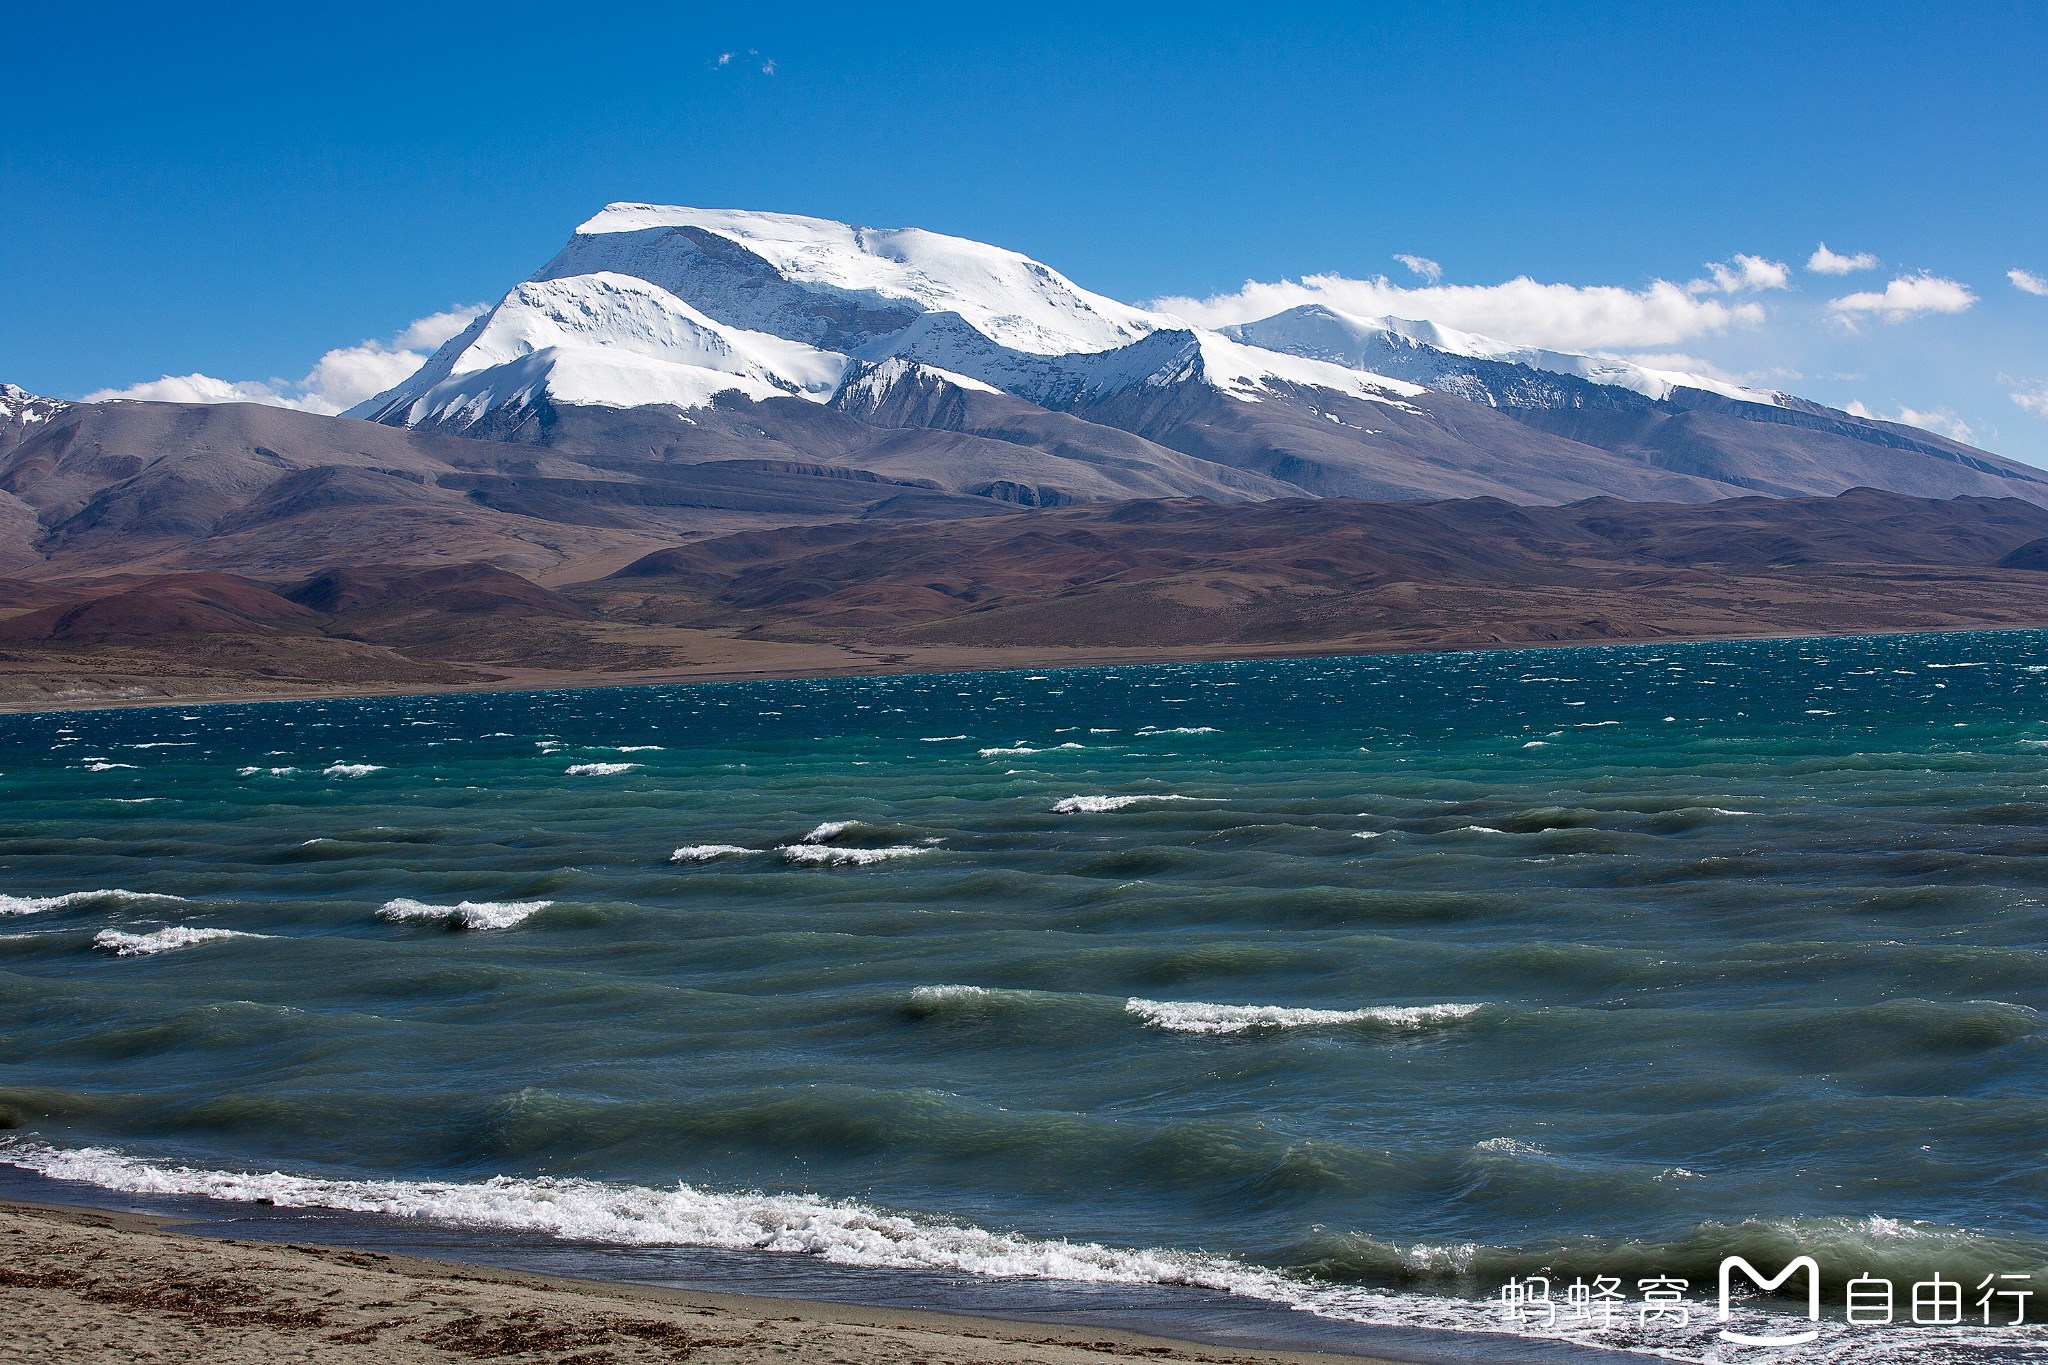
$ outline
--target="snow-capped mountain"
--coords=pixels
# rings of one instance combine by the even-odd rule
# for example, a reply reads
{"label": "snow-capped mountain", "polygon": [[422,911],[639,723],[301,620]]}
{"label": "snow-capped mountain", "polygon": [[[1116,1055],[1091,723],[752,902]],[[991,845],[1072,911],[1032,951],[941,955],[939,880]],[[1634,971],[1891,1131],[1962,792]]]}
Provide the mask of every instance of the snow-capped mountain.
{"label": "snow-capped mountain", "polygon": [[[1501,497],[1560,502],[1593,495],[1697,502],[1742,493],[1831,493],[1862,484],[1918,494],[1998,493],[2048,500],[2048,481],[2034,471],[1927,432],[1855,417],[1783,394],[1620,360],[1518,346],[1424,321],[1356,317],[1313,305],[1216,331],[1099,295],[1015,251],[916,229],[876,229],[783,214],[614,203],[582,225],[558,254],[399,385],[348,415],[443,434],[517,441],[608,459],[629,450],[672,463],[774,459],[922,481],[948,492],[1040,504],[1171,491],[1194,496]],[[952,436],[883,437],[913,430]]]}
{"label": "snow-capped mountain", "polygon": [[440,351],[407,382],[353,410],[353,417],[459,431],[493,418],[493,430],[516,427],[504,416],[545,399],[587,406],[703,408],[721,394],[830,400],[851,363],[907,359],[1047,405],[1063,407],[1132,387],[1197,379],[1251,402],[1278,385],[1309,385],[1369,400],[1397,400],[1420,387],[1345,364],[1262,349],[1088,292],[1042,264],[1009,250],[916,229],[879,230],[787,215],[615,203],[581,226],[561,253]]}
{"label": "snow-capped mountain", "polygon": [[1425,320],[1357,317],[1322,305],[1303,305],[1263,319],[1222,329],[1227,336],[1256,346],[1399,377],[1437,391],[1450,392],[1479,401],[1498,401],[1468,361],[1481,361],[1571,377],[1660,401],[1688,389],[1749,403],[1777,407],[1786,395],[1747,387],[1708,376],[1646,367],[1626,360],[1515,346]]}
{"label": "snow-capped mountain", "polygon": [[36,395],[10,383],[0,383],[0,453],[10,449],[71,405],[65,402]]}

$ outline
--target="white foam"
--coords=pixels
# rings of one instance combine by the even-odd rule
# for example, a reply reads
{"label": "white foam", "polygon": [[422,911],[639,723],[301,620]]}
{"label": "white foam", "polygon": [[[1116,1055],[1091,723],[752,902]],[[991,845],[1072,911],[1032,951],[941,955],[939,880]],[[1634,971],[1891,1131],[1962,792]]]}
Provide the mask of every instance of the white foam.
{"label": "white foam", "polygon": [[911,992],[910,999],[912,1003],[927,1006],[953,1001],[980,999],[990,995],[988,988],[970,985],[949,984],[921,986]]}
{"label": "white foam", "polygon": [[385,769],[383,765],[357,763],[335,762],[323,770],[323,775],[329,778],[360,778]]}
{"label": "white foam", "polygon": [[512,927],[538,911],[554,904],[549,900],[514,902],[474,902],[465,900],[453,906],[436,905],[408,898],[394,898],[377,911],[380,918],[396,922],[416,920],[438,920],[471,930],[496,930]]}
{"label": "white foam", "polygon": [[1059,800],[1049,809],[1054,813],[1064,814],[1085,813],[1104,813],[1122,810],[1147,802],[1191,802],[1199,799],[1175,794],[1133,794],[1129,795],[1077,795]]}
{"label": "white foam", "polygon": [[807,843],[784,846],[778,850],[785,861],[798,865],[829,866],[864,866],[928,853],[930,848],[913,846],[894,846],[870,849],[833,847]]}
{"label": "white foam", "polygon": [[116,906],[164,902],[182,903],[185,898],[161,893],[142,893],[115,888],[67,893],[48,897],[22,897],[0,894],[0,915],[25,915],[95,904],[106,904]]}
{"label": "white foam", "polygon": [[1126,1012],[1141,1019],[1146,1025],[1171,1031],[1214,1035],[1233,1034],[1261,1028],[1328,1027],[1359,1024],[1375,1024],[1399,1030],[1415,1030],[1464,1018],[1482,1008],[1475,1004],[1440,1004],[1421,1006],[1381,1006],[1350,1010],[1315,1009],[1278,1006],[1229,1005],[1200,1002],[1163,1002],[1132,997],[1126,1003]]}
{"label": "white foam", "polygon": [[[108,1148],[58,1149],[38,1141],[0,1141],[0,1161],[41,1175],[134,1195],[266,1203],[279,1208],[320,1209],[429,1221],[444,1225],[626,1246],[690,1246],[811,1256],[838,1265],[1101,1284],[1175,1285],[1239,1296],[1360,1325],[1551,1339],[1697,1362],[1728,1358],[1714,1336],[1723,1325],[1757,1334],[1807,1326],[1805,1319],[1759,1311],[1753,1303],[1736,1303],[1731,1322],[1723,1324],[1697,1299],[1692,1329],[1664,1334],[1636,1332],[1628,1319],[1610,1331],[1509,1325],[1495,1303],[1446,1295],[1393,1292],[1317,1280],[1198,1251],[1124,1247],[1054,1238],[1041,1239],[815,1195],[711,1191],[683,1183],[663,1190],[569,1178],[499,1176],[476,1182],[335,1179],[210,1169],[139,1159]],[[1915,1328],[1889,1332],[1823,1320],[1821,1341],[1783,1360],[1804,1365],[1954,1365],[1985,1358],[1983,1348],[2010,1348],[2031,1340],[2007,1328]],[[1461,1243],[1382,1245],[1418,1274],[1457,1274],[1472,1266],[1478,1247]],[[1890,1220],[1870,1218],[1860,1225],[1862,1236],[1881,1239]]]}
{"label": "white foam", "polygon": [[1383,837],[1385,831],[1374,831],[1368,830],[1354,832],[1350,837],[1363,840],[1368,840]]}
{"label": "white foam", "polygon": [[247,777],[262,774],[274,776],[281,776],[293,774],[298,770],[293,767],[277,767],[265,768],[254,766],[245,766],[238,769],[238,776]]}
{"label": "white foam", "polygon": [[852,820],[822,822],[802,838],[803,844],[817,844],[826,843],[857,827],[860,822]]}
{"label": "white foam", "polygon": [[1215,727],[1207,726],[1190,726],[1162,728],[1148,726],[1140,729],[1135,733],[1140,736],[1189,735],[1215,734],[1222,732]]}
{"label": "white foam", "polygon": [[930,743],[956,741],[961,741],[969,738],[964,734],[959,735],[922,737],[920,742]]}
{"label": "white foam", "polygon": [[1061,751],[1080,750],[1086,747],[1076,742],[1069,741],[1058,745],[1042,749],[1025,745],[983,748],[979,750],[980,757],[1021,756],[1039,755]]}
{"label": "white foam", "polygon": [[753,850],[740,846],[717,844],[677,847],[670,856],[670,862],[685,863],[709,862],[723,857],[747,854]]}
{"label": "white foam", "polygon": [[152,955],[213,941],[235,938],[261,938],[269,936],[224,929],[175,926],[141,934],[105,929],[94,936],[94,947],[112,951],[123,957]]}
{"label": "white foam", "polygon": [[565,770],[565,775],[580,776],[607,776],[616,775],[641,767],[639,763],[623,762],[589,762],[569,765]]}
{"label": "white foam", "polygon": [[136,765],[109,761],[102,759],[93,759],[87,761],[82,765],[86,771],[95,772],[101,772],[121,769],[136,770]]}
{"label": "white foam", "polygon": [[642,745],[628,745],[618,746],[616,751],[621,753],[644,752],[656,752],[665,751],[665,746],[648,744]]}

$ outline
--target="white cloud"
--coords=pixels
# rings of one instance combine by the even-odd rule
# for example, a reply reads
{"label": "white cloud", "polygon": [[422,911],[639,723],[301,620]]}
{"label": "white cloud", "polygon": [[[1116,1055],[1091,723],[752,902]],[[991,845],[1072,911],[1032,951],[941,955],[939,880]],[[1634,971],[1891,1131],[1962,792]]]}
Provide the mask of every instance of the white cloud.
{"label": "white cloud", "polygon": [[1408,289],[1381,277],[1363,280],[1325,273],[1271,283],[1248,282],[1236,292],[1203,298],[1166,297],[1151,305],[1200,325],[1212,327],[1257,320],[1300,305],[1319,304],[1366,317],[1389,315],[1433,321],[1514,344],[1587,351],[1669,346],[1698,336],[1761,323],[1766,315],[1761,305],[1698,297],[1676,283],[1660,279],[1642,289],[1543,283],[1524,276],[1493,286],[1439,285]]}
{"label": "white cloud", "polygon": [[1860,401],[1851,401],[1843,410],[1854,416],[1915,427],[1947,436],[1957,441],[1968,442],[1973,439],[1973,429],[1952,410],[1943,408],[1923,412],[1902,404],[1897,415],[1884,415],[1873,411]]}
{"label": "white cloud", "polygon": [[2016,268],[2008,271],[2008,278],[2015,287],[2026,293],[2038,296],[2048,297],[2048,279],[2023,269]]}
{"label": "white cloud", "polygon": [[1859,319],[1873,315],[1894,323],[1925,313],[1957,314],[1966,311],[1977,301],[1977,296],[1962,283],[1928,274],[1895,277],[1883,291],[1864,291],[1833,299],[1826,307],[1839,323],[1853,331]]}
{"label": "white cloud", "polygon": [[2035,416],[2048,419],[2048,383],[2043,383],[2028,389],[2015,390],[2011,394],[2013,401]]}
{"label": "white cloud", "polygon": [[1440,264],[1430,258],[1410,254],[1398,253],[1392,258],[1432,285],[1437,284],[1441,279],[1443,272]]}
{"label": "white cloud", "polygon": [[1711,278],[1694,280],[1687,287],[1693,293],[1719,292],[1727,294],[1786,289],[1790,287],[1790,270],[1787,264],[1748,254],[1737,254],[1729,262],[1708,264]]}
{"label": "white cloud", "polygon": [[436,348],[459,333],[487,308],[479,304],[449,310],[415,320],[387,341],[372,340],[329,351],[300,380],[226,381],[202,374],[163,377],[121,389],[107,389],[86,395],[86,401],[117,399],[187,403],[257,403],[328,415],[337,414],[394,386],[411,376]]}
{"label": "white cloud", "polygon": [[1840,276],[1876,268],[1879,264],[1878,258],[1872,253],[1841,254],[1832,251],[1821,242],[1805,264],[1809,272],[1832,276]]}

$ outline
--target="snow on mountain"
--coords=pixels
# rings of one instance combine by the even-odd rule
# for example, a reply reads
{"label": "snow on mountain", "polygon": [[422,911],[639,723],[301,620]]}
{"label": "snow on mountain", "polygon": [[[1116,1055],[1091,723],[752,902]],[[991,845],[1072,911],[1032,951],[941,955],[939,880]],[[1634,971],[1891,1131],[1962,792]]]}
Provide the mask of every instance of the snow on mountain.
{"label": "snow on mountain", "polygon": [[44,422],[69,407],[68,403],[34,394],[10,383],[0,383],[0,423],[10,423],[28,426]]}
{"label": "snow on mountain", "polygon": [[21,443],[52,419],[72,406],[68,403],[34,394],[12,384],[0,384],[0,452],[6,451]]}
{"label": "snow on mountain", "polygon": [[429,360],[410,380],[351,413],[411,425],[468,425],[498,407],[528,405],[544,393],[562,402],[618,407],[666,404],[684,408],[703,407],[719,392],[735,392],[757,399],[793,394],[821,400],[836,390],[846,358],[767,333],[743,330],[714,321],[665,290],[630,275],[602,271],[570,277],[525,282]]}
{"label": "snow on mountain", "polygon": [[1201,381],[1243,401],[1259,401],[1282,385],[1311,385],[1374,401],[1396,401],[1421,389],[1345,365],[1262,349],[1094,294],[1024,255],[917,229],[880,230],[787,215],[616,203],[582,225],[562,252],[398,386],[348,414],[398,424],[468,431],[495,416],[495,430],[517,429],[504,418],[546,400],[579,405],[704,407],[720,394],[829,400],[855,361],[864,384],[895,382],[906,372],[871,368],[895,358],[1057,408],[1138,386]]}
{"label": "snow on mountain", "polygon": [[1252,322],[1223,328],[1226,335],[1257,346],[1402,377],[1430,387],[1463,393],[1463,385],[1443,382],[1457,367],[1444,364],[1445,356],[1481,360],[1581,378],[1596,384],[1628,390],[1660,402],[1679,389],[1695,389],[1750,403],[1778,406],[1785,395],[1746,387],[1702,375],[1650,368],[1624,360],[1516,346],[1428,321],[1392,318],[1362,318],[1321,305],[1304,305]]}
{"label": "snow on mountain", "polygon": [[[1105,351],[1129,344],[1161,326],[1161,317],[1084,290],[1046,266],[1013,251],[918,229],[874,229],[791,215],[615,203],[579,227],[571,242],[537,277],[550,278],[597,269],[621,270],[656,284],[722,321],[845,350],[900,329],[922,313],[954,313],[991,340],[1012,350],[1043,355]],[[788,317],[791,301],[810,316]]]}

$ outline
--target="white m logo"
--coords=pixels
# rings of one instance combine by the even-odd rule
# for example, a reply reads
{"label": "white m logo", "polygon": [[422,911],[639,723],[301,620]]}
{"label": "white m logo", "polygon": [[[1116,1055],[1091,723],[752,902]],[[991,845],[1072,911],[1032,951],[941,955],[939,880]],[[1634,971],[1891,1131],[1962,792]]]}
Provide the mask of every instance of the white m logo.
{"label": "white m logo", "polygon": [[[1816,1261],[1808,1255],[1795,1258],[1775,1277],[1767,1279],[1742,1256],[1728,1256],[1722,1261],[1719,1273],[1719,1320],[1726,1323],[1731,1317],[1731,1275],[1737,1268],[1764,1293],[1776,1290],[1802,1269],[1807,1272],[1808,1318],[1817,1323],[1820,1317],[1820,1273]],[[1745,1345],[1786,1346],[1801,1344],[1816,1340],[1818,1329],[1784,1336],[1752,1336],[1724,1329],[1719,1334],[1723,1340]]]}

